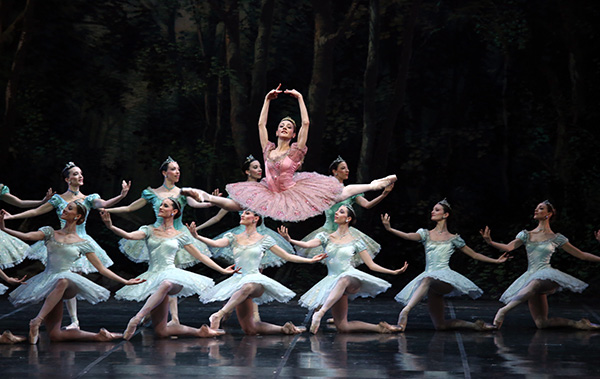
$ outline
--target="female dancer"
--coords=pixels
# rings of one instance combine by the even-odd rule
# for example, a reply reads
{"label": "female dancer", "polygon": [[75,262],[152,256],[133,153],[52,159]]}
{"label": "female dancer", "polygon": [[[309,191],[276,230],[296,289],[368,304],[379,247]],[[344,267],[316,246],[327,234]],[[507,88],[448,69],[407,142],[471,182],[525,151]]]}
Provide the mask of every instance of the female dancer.
{"label": "female dancer", "polygon": [[313,315],[310,329],[310,333],[317,333],[322,318],[328,310],[332,309],[334,323],[338,331],[343,333],[364,332],[390,333],[401,330],[382,321],[378,325],[357,321],[348,321],[348,298],[375,296],[380,293],[385,291],[392,285],[388,282],[353,268],[363,262],[373,271],[394,275],[402,273],[409,267],[406,261],[402,268],[395,270],[391,270],[374,263],[362,241],[353,237],[350,233],[349,226],[356,222],[355,212],[350,205],[342,205],[335,214],[334,221],[338,226],[337,231],[328,235],[325,231],[317,235],[315,239],[305,242],[291,239],[285,227],[280,227],[280,232],[291,244],[306,248],[313,248],[319,245],[324,245],[328,256],[326,262],[329,274],[315,285],[300,298],[299,305],[314,310],[320,307]]}
{"label": "female dancer", "polygon": [[76,329],[61,330],[60,326],[63,314],[62,300],[70,299],[76,296],[93,304],[108,299],[111,292],[84,277],[70,271],[74,262],[84,255],[101,275],[127,285],[140,284],[144,280],[134,279],[126,280],[105,267],[95,254],[93,245],[87,240],[78,235],[77,225],[85,222],[87,209],[81,201],[69,202],[60,216],[64,223],[64,227],[59,230],[55,230],[50,227],[42,227],[37,231],[24,233],[6,228],[4,223],[5,211],[0,211],[0,229],[18,238],[25,240],[43,240],[47,248],[47,264],[44,271],[28,280],[28,284],[19,287],[10,293],[9,300],[16,306],[22,305],[26,303],[34,303],[44,300],[44,304],[36,317],[30,321],[29,340],[31,344],[37,343],[39,335],[39,328],[44,321],[51,341],[83,340],[88,341],[109,341],[121,337],[120,334],[111,333],[102,328],[99,333],[92,333]]}
{"label": "female dancer", "polygon": [[430,316],[436,330],[445,330],[463,328],[483,331],[495,329],[492,325],[486,324],[482,321],[471,322],[455,319],[446,320],[444,316],[444,309],[445,305],[444,296],[457,296],[466,294],[473,298],[479,297],[483,292],[480,288],[467,278],[449,268],[449,261],[456,248],[476,260],[497,264],[505,262],[508,258],[508,254],[504,254],[497,259],[493,259],[472,250],[459,235],[449,233],[448,228],[448,219],[451,214],[450,204],[444,199],[435,205],[431,213],[431,220],[437,223],[433,230],[420,229],[415,233],[407,233],[394,229],[390,225],[390,217],[387,213],[381,217],[385,229],[401,238],[413,241],[419,241],[425,246],[426,266],[425,271],[416,277],[396,295],[395,300],[405,305],[399,315],[398,326],[405,331],[409,313],[421,300],[427,296]]}
{"label": "female dancer", "polygon": [[[163,183],[160,187],[154,188],[149,187],[143,191],[141,197],[129,205],[115,208],[109,208],[104,210],[112,214],[129,213],[140,209],[149,204],[152,206],[156,217],[153,227],[157,228],[161,226],[163,222],[162,218],[158,214],[161,205],[166,198],[175,198],[182,206],[182,211],[186,204],[196,208],[204,208],[212,205],[206,203],[202,204],[189,197],[188,191],[182,190],[175,184],[179,182],[181,172],[178,163],[169,156],[161,165],[160,171],[164,178]],[[148,248],[144,240],[138,239],[126,239],[124,238],[119,241],[120,249],[128,258],[137,263],[144,262],[148,262],[150,258]],[[181,248],[176,253],[174,263],[176,267],[183,268],[190,267],[200,262],[185,249]],[[178,324],[179,320],[177,306],[177,299],[174,297],[170,299],[171,324]],[[199,241],[191,239],[194,246],[205,256],[210,257],[211,254],[207,246]],[[174,220],[174,228],[178,231],[184,232],[189,237],[189,233],[182,222],[182,218],[180,216]]]}
{"label": "female dancer", "polygon": [[[266,178],[259,183],[253,182],[243,182],[229,184],[225,187],[231,198],[222,198],[210,195],[203,191],[197,190],[199,199],[210,202],[226,210],[235,211],[250,209],[260,215],[283,221],[301,221],[320,214],[336,203],[354,195],[371,190],[382,189],[396,181],[395,174],[369,183],[345,186],[333,177],[307,172],[295,173],[300,166],[307,151],[306,141],[308,137],[309,121],[308,112],[301,94],[295,90],[280,90],[281,84],[275,89],[270,91],[266,96],[258,123],[259,135],[265,163]],[[303,126],[298,130],[298,142],[292,144],[291,140],[296,136],[296,126],[293,119],[286,117],[280,121],[276,134],[277,138],[277,146],[268,140],[268,132],[266,126],[270,102],[278,97],[282,92],[298,99]]]}
{"label": "female dancer", "polygon": [[260,304],[275,300],[285,303],[295,296],[293,292],[279,283],[259,272],[260,261],[264,253],[268,250],[288,261],[298,263],[314,263],[325,258],[325,253],[309,259],[289,254],[277,245],[271,237],[258,234],[257,227],[262,221],[259,215],[247,209],[241,215],[239,223],[245,227],[244,233],[236,235],[229,233],[220,239],[214,240],[199,236],[196,231],[194,222],[188,227],[196,238],[211,246],[224,247],[231,244],[233,248],[236,266],[241,268],[241,275],[236,275],[218,284],[212,289],[201,295],[200,300],[204,303],[229,299],[225,305],[217,312],[210,316],[211,328],[218,329],[223,316],[230,314],[235,308],[241,327],[247,335],[266,334],[294,334],[301,333],[303,329],[295,326],[289,321],[283,327],[256,320],[253,315],[253,302]]}
{"label": "female dancer", "polygon": [[[84,183],[84,177],[81,169],[72,162],[68,162],[62,171],[62,175],[68,186],[67,191],[60,195],[54,194],[48,202],[37,208],[14,215],[7,215],[6,220],[19,219],[38,216],[49,212],[54,209],[61,223],[61,227],[64,227],[65,221],[61,217],[63,211],[70,202],[75,201],[81,201],[86,210],[86,217],[76,226],[77,234],[82,238],[89,242],[91,247],[103,266],[110,267],[113,263],[106,251],[99,246],[86,231],[86,226],[87,216],[90,210],[112,206],[125,197],[130,189],[131,183],[122,182],[122,189],[120,195],[108,200],[102,200],[98,194],[85,195],[80,192],[80,188]],[[41,241],[29,247],[26,253],[27,257],[31,259],[37,259],[46,265],[47,255],[46,245]],[[88,259],[78,259],[73,262],[72,271],[80,273],[86,273],[97,272],[95,267]],[[80,327],[77,315],[76,298],[73,297],[65,303],[71,319],[71,324],[65,328],[69,329]]]}
{"label": "female dancer", "polygon": [[[370,201],[365,199],[363,194],[357,194],[335,204],[330,208],[324,212],[326,219],[325,224],[302,239],[304,242],[309,241],[315,238],[317,234],[324,232],[331,234],[337,230],[337,225],[333,220],[336,211],[343,205],[352,205],[355,203],[368,210],[382,201],[391,191],[394,185],[392,184],[384,188],[386,189],[378,196]],[[340,155],[330,164],[329,169],[330,173],[341,183],[348,179],[349,173],[348,165]],[[380,245],[371,238],[354,227],[350,227],[349,229],[352,236],[356,239],[361,239],[365,245],[369,255],[374,258],[380,250]],[[310,249],[298,249],[298,253],[303,256],[310,256],[323,252],[323,245]]]}
{"label": "female dancer", "polygon": [[[23,261],[25,258],[26,251],[30,246],[20,240],[1,231],[0,232],[0,269],[13,267]],[[52,188],[49,188],[45,196],[41,201],[29,200],[22,200],[16,196],[10,193],[8,186],[0,183],[0,199],[12,205],[22,208],[36,207],[44,203],[54,195]]]}
{"label": "female dancer", "polygon": [[224,274],[231,274],[235,272],[233,266],[223,269],[208,257],[202,254],[197,250],[188,234],[176,229],[173,221],[181,217],[181,205],[175,198],[165,198],[159,208],[157,216],[161,218],[162,222],[160,226],[142,226],[139,230],[132,232],[127,232],[113,225],[108,212],[102,212],[102,218],[108,228],[116,234],[124,238],[145,241],[149,254],[149,270],[137,277],[140,281],[145,279],[145,283],[134,288],[123,288],[116,292],[115,298],[121,300],[142,301],[148,298],[141,310],[130,320],[123,337],[128,341],[133,335],[138,325],[147,315],[151,315],[155,332],[158,337],[163,338],[175,335],[183,335],[201,337],[210,337],[222,334],[204,325],[199,329],[179,324],[167,324],[169,302],[167,297],[177,295],[181,297],[199,294],[215,285],[210,278],[183,270],[175,267],[174,260],[177,251],[183,249],[207,266]]}
{"label": "female dancer", "polygon": [[571,244],[566,237],[551,230],[550,221],[557,211],[548,200],[537,205],[533,217],[538,223],[537,227],[530,231],[522,230],[511,243],[505,244],[492,241],[490,228],[486,227],[481,233],[486,243],[502,251],[509,252],[524,244],[527,252],[528,264],[528,270],[513,282],[499,299],[507,305],[499,309],[494,319],[494,324],[497,328],[501,327],[507,312],[524,302],[528,302],[531,315],[537,328],[566,327],[588,330],[595,330],[600,329],[600,325],[592,324],[587,318],[576,321],[563,318],[548,318],[548,307],[547,296],[563,289],[567,289],[574,292],[582,292],[588,285],[574,277],[564,273],[551,267],[550,262],[552,254],[559,248],[579,259],[594,262],[600,262],[600,257],[580,250]]}

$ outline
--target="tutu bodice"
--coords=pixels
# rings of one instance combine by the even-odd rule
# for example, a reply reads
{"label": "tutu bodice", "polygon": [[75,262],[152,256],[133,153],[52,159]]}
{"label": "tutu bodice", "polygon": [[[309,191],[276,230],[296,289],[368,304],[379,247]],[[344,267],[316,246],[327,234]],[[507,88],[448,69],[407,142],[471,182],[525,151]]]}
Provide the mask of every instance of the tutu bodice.
{"label": "tutu bodice", "polygon": [[522,241],[525,245],[528,261],[528,267],[527,271],[514,281],[502,295],[500,301],[507,303],[525,286],[534,280],[549,280],[559,284],[558,291],[566,288],[574,292],[581,292],[587,287],[586,283],[572,276],[551,267],[550,261],[552,256],[557,249],[568,243],[568,239],[564,235],[558,234],[551,238],[543,241],[535,242],[530,240],[530,233],[524,230],[517,234],[516,238]]}
{"label": "tutu bodice", "polygon": [[54,237],[54,230],[50,227],[44,227],[40,229],[45,235],[44,241],[49,252],[46,264],[46,270],[54,272],[68,271],[73,262],[89,252],[93,252],[93,249],[88,241],[67,244],[56,241]]}
{"label": "tutu bodice", "polygon": [[174,237],[166,238],[156,237],[150,227],[146,226],[142,226],[139,230],[143,230],[147,237],[146,242],[149,252],[149,267],[148,271],[154,271],[166,268],[175,268],[174,260],[177,251],[192,242],[185,234],[181,233]]}
{"label": "tutu bodice", "polygon": [[351,242],[342,244],[334,243],[330,242],[328,233],[322,232],[316,236],[322,243],[328,256],[324,261],[328,269],[328,275],[336,275],[354,268],[353,262],[355,255],[359,255],[360,252],[366,249],[365,244],[360,240],[352,240]]}
{"label": "tutu bodice", "polygon": [[429,231],[425,229],[420,229],[416,232],[421,236],[421,241],[424,246],[425,250],[426,263],[425,272],[427,272],[449,268],[449,261],[456,248],[461,248],[465,246],[464,240],[458,235],[456,235],[448,240],[440,241],[433,241],[430,237]]}
{"label": "tutu bodice", "polygon": [[[0,269],[4,269],[12,267],[18,264],[24,260],[26,256],[26,252],[29,247],[29,245],[17,238],[3,231],[0,231]],[[10,192],[8,186],[0,183],[0,199],[6,194]]]}
{"label": "tutu bodice", "polygon": [[291,188],[296,184],[293,179],[293,175],[301,164],[308,149],[306,146],[302,149],[298,148],[297,143],[293,143],[288,151],[282,156],[272,159],[269,154],[276,148],[275,143],[269,142],[263,153],[265,164],[265,178],[268,188],[274,192],[280,192],[285,191]]}
{"label": "tutu bodice", "polygon": [[236,236],[232,233],[228,233],[223,237],[228,239],[233,249],[233,255],[235,262],[235,266],[241,268],[241,274],[246,275],[259,273],[260,264],[265,252],[275,245],[275,241],[271,237],[267,236],[263,237],[261,240],[249,245],[237,244]]}

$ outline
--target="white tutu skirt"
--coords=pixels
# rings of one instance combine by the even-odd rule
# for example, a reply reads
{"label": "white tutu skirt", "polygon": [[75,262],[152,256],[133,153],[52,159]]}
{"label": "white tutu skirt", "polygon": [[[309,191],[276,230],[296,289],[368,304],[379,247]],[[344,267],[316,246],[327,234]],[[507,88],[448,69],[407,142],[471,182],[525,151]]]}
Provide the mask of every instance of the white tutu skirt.
{"label": "white tutu skirt", "polygon": [[316,284],[303,295],[299,300],[300,305],[312,310],[324,304],[329,295],[339,280],[344,277],[351,277],[359,280],[361,285],[360,290],[356,293],[348,296],[351,300],[360,297],[374,297],[390,288],[391,284],[386,281],[356,269],[352,268],[337,275],[328,275]]}
{"label": "white tutu skirt", "polygon": [[0,284],[0,295],[4,294],[7,290],[9,288],[5,286],[6,285]]}
{"label": "white tutu skirt", "polygon": [[428,272],[424,272],[419,275],[403,288],[395,297],[396,301],[406,305],[424,278],[429,277],[442,281],[451,285],[454,287],[452,291],[444,296],[449,297],[467,295],[474,299],[479,297],[484,293],[481,289],[466,277],[448,268]]}
{"label": "white tutu skirt", "polygon": [[[121,239],[119,242],[119,249],[128,258],[134,262],[138,263],[147,262],[149,259],[149,253],[145,240],[135,240]],[[201,262],[195,258],[184,249],[179,249],[176,254],[174,261],[176,267],[181,268],[188,268]],[[210,258],[212,255],[207,245],[192,237],[188,229],[184,227],[181,231],[187,234],[192,239],[193,243],[192,243],[200,252],[202,254]]]}
{"label": "white tutu skirt", "polygon": [[[44,240],[37,242],[29,247],[26,253],[27,258],[35,260],[40,260],[45,266],[47,262],[47,250]],[[89,235],[81,236],[81,238],[89,242],[92,247],[92,252],[96,254],[102,264],[106,267],[110,267],[114,263],[108,255],[105,250],[100,247]],[[70,268],[71,271],[76,272],[81,272],[86,274],[96,272],[98,271],[84,255],[73,262]]]}
{"label": "white tutu skirt", "polygon": [[186,297],[194,295],[200,295],[208,289],[214,286],[213,280],[207,277],[177,268],[173,267],[154,272],[148,271],[138,276],[139,279],[147,279],[143,283],[124,287],[115,293],[115,298],[119,300],[138,301],[143,301],[156,292],[163,281],[167,281],[180,285],[184,288],[175,296],[182,297]]}
{"label": "white tutu skirt", "polygon": [[200,302],[207,303],[217,301],[224,301],[229,299],[234,293],[242,288],[242,286],[248,283],[255,283],[264,286],[264,292],[262,296],[252,299],[257,304],[261,304],[276,301],[286,303],[293,298],[296,294],[278,282],[260,273],[243,275],[241,274],[233,274],[233,276],[218,284],[214,287],[200,296]]}
{"label": "white tutu skirt", "polygon": [[51,291],[53,291],[56,284],[59,279],[67,279],[78,287],[78,291],[76,297],[79,300],[85,300],[93,304],[107,300],[111,293],[103,287],[98,285],[81,275],[68,271],[62,271],[55,273],[45,271],[27,280],[27,284],[21,285],[9,294],[9,299],[13,305],[18,306],[28,303],[37,303],[45,299]]}
{"label": "white tutu skirt", "polygon": [[539,270],[530,272],[528,271],[515,280],[501,296],[500,301],[506,303],[510,302],[514,296],[518,294],[519,291],[533,280],[551,280],[559,285],[558,291],[565,289],[575,292],[580,293],[589,285],[584,282],[572,276],[550,267],[539,269]]}
{"label": "white tutu skirt", "polygon": [[5,232],[0,230],[0,269],[4,269],[12,267],[20,263],[24,260],[26,256],[26,252],[29,247],[29,245],[17,238],[12,236]]}

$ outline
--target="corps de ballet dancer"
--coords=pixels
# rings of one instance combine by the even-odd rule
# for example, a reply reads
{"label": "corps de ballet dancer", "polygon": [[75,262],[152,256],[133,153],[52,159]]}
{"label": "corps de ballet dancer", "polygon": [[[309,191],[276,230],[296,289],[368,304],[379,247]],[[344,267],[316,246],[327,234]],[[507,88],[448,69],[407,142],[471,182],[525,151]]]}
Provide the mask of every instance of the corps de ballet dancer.
{"label": "corps de ballet dancer", "polygon": [[129,322],[125,331],[123,338],[129,340],[134,334],[139,323],[147,316],[151,316],[155,334],[160,338],[173,336],[213,337],[223,333],[211,329],[205,325],[198,329],[177,323],[168,324],[169,298],[174,296],[185,297],[195,295],[201,295],[215,285],[213,279],[178,268],[174,264],[175,256],[179,250],[184,249],[195,258],[209,267],[223,274],[231,274],[237,271],[232,266],[225,268],[221,267],[208,257],[197,250],[189,234],[175,228],[174,220],[180,218],[182,206],[177,199],[167,198],[162,201],[157,215],[162,221],[159,226],[150,225],[141,227],[137,231],[127,232],[113,225],[109,213],[104,211],[100,214],[108,229],[123,238],[145,241],[149,256],[149,266],[147,271],[136,278],[146,281],[135,287],[129,287],[123,288],[116,292],[115,298],[119,300],[138,301],[146,301],[143,307]]}
{"label": "corps de ballet dancer", "polygon": [[331,308],[334,323],[338,332],[344,333],[363,332],[391,333],[400,331],[400,329],[383,321],[378,324],[373,324],[360,321],[348,321],[348,298],[353,299],[357,297],[373,297],[387,290],[392,285],[384,280],[358,270],[354,267],[364,262],[370,270],[386,274],[395,275],[405,272],[408,266],[406,262],[402,268],[394,270],[387,269],[375,263],[367,252],[364,243],[350,234],[349,225],[356,223],[356,214],[350,205],[341,205],[335,214],[334,219],[338,227],[334,233],[328,234],[324,232],[318,234],[315,239],[308,241],[301,241],[293,240],[289,235],[286,227],[280,227],[280,232],[291,244],[306,248],[313,248],[319,245],[324,245],[327,256],[325,260],[329,274],[316,284],[299,299],[299,305],[315,311],[312,317],[310,332],[314,334],[318,331],[322,317]]}
{"label": "corps de ballet dancer", "polygon": [[[163,177],[163,184],[156,188],[149,187],[142,191],[141,197],[129,205],[120,207],[103,209],[111,214],[119,214],[133,212],[142,208],[148,204],[152,206],[156,219],[153,225],[156,229],[162,225],[163,221],[158,214],[161,205],[166,198],[172,198],[177,200],[184,210],[186,204],[196,208],[205,208],[212,205],[205,203],[200,203],[188,196],[187,191],[181,190],[176,184],[180,181],[181,171],[178,163],[169,156],[161,165],[159,169]],[[148,262],[150,258],[147,245],[144,240],[122,238],[119,242],[119,248],[128,258],[137,263]],[[185,249],[182,248],[176,252],[174,263],[177,268],[188,268],[200,262]],[[169,304],[171,319],[170,324],[178,324],[179,320],[177,302],[177,298],[171,296]],[[194,239],[190,239],[198,251],[207,257],[211,257],[211,253],[206,245]],[[189,236],[189,232],[182,222],[182,216],[174,219],[173,225],[175,229]]]}
{"label": "corps de ballet dancer", "polygon": [[395,300],[405,305],[400,313],[397,324],[402,330],[406,329],[409,313],[420,301],[426,297],[430,316],[436,330],[469,329],[481,331],[492,330],[496,327],[479,320],[473,322],[457,319],[445,319],[444,313],[445,303],[444,297],[466,295],[476,299],[484,292],[470,280],[449,267],[449,261],[455,250],[459,250],[475,260],[491,263],[503,263],[509,258],[507,253],[496,259],[491,258],[472,250],[458,234],[453,234],[448,231],[448,221],[452,211],[450,204],[444,199],[436,204],[431,212],[431,220],[437,224],[432,230],[420,229],[415,233],[406,233],[392,228],[390,224],[390,216],[386,214],[381,216],[382,222],[386,230],[401,238],[422,243],[425,249],[426,266],[424,272],[420,274],[407,285],[396,295]]}
{"label": "corps de ballet dancer", "polygon": [[43,322],[52,341],[108,341],[121,338],[122,334],[112,333],[103,328],[97,333],[83,331],[78,328],[66,329],[61,329],[61,323],[63,315],[62,300],[70,299],[76,297],[94,304],[108,299],[111,294],[108,290],[96,284],[83,276],[71,271],[74,262],[83,257],[87,258],[99,273],[108,278],[126,285],[135,285],[144,281],[137,279],[131,279],[127,280],[116,274],[104,266],[96,255],[94,246],[78,234],[77,225],[86,221],[87,209],[81,200],[68,203],[64,208],[60,217],[64,222],[64,226],[59,231],[47,226],[41,228],[37,231],[24,233],[6,228],[4,223],[5,211],[0,211],[0,229],[20,239],[34,241],[43,240],[47,249],[47,260],[45,270],[29,279],[26,285],[22,285],[9,294],[9,300],[16,306],[44,301],[42,308],[34,319],[30,320],[28,341],[32,344],[36,344],[39,337],[39,328]]}
{"label": "corps de ballet dancer", "polygon": [[[226,189],[230,198],[217,197],[200,190],[195,190],[199,200],[210,202],[226,210],[237,211],[249,209],[262,216],[282,221],[302,221],[320,214],[338,202],[357,194],[372,190],[383,189],[397,180],[395,175],[373,181],[369,184],[357,184],[345,186],[332,176],[309,172],[296,173],[302,163],[307,150],[307,143],[309,127],[309,115],[302,96],[297,90],[280,90],[281,84],[266,95],[258,123],[259,137],[264,157],[266,177],[259,182],[243,182],[227,184]],[[286,117],[281,120],[276,132],[277,144],[268,140],[267,122],[270,102],[278,97],[282,93],[296,98],[299,104],[302,124],[298,131],[295,122],[292,118]],[[297,143],[290,143],[296,136],[297,132],[298,138]]]}
{"label": "corps de ballet dancer", "polygon": [[[494,324],[499,329],[502,325],[506,314],[521,303],[528,302],[530,313],[537,328],[567,327],[585,330],[600,330],[600,325],[594,324],[585,318],[578,321],[558,317],[548,318],[549,310],[547,296],[561,290],[566,289],[575,292],[581,292],[588,286],[584,282],[572,276],[553,268],[550,263],[552,255],[559,248],[579,259],[596,263],[600,262],[600,257],[580,250],[571,244],[566,237],[559,233],[554,233],[551,228],[550,223],[556,213],[554,206],[547,200],[537,205],[535,209],[533,219],[538,223],[537,227],[530,231],[524,230],[518,233],[515,239],[507,244],[495,242],[491,239],[491,230],[487,225],[481,233],[486,243],[504,252],[510,252],[525,244],[527,254],[528,266],[527,271],[515,280],[501,296],[500,300],[507,305],[498,310],[494,319]],[[600,240],[598,233],[595,237]]]}
{"label": "corps de ballet dancer", "polygon": [[213,288],[201,295],[200,300],[204,303],[227,300],[226,304],[218,311],[209,317],[211,328],[216,329],[220,328],[221,320],[236,310],[237,317],[243,330],[247,335],[284,334],[298,334],[306,329],[296,326],[290,321],[281,326],[272,324],[255,319],[253,303],[260,304],[275,301],[286,303],[295,296],[295,293],[276,281],[262,274],[259,269],[262,257],[268,250],[287,261],[298,263],[315,263],[325,258],[327,254],[321,254],[309,259],[289,254],[279,247],[270,236],[261,235],[256,229],[262,220],[260,216],[251,210],[245,210],[240,217],[240,224],[245,227],[244,232],[237,235],[228,232],[222,239],[214,240],[197,235],[194,222],[189,227],[190,231],[199,239],[211,246],[220,247],[231,245],[236,267],[241,268],[241,274],[237,274],[218,284]]}
{"label": "corps de ballet dancer", "polygon": [[[385,187],[381,194],[372,200],[367,200],[362,193],[354,195],[342,201],[335,204],[324,212],[326,220],[323,226],[317,229],[306,236],[301,240],[306,242],[315,238],[317,234],[324,232],[331,234],[337,230],[337,225],[334,221],[334,216],[339,207],[347,204],[352,205],[356,204],[366,209],[369,209],[378,204],[392,191],[394,184]],[[350,173],[347,162],[339,155],[329,166],[329,172],[341,183],[348,179]],[[354,227],[349,227],[350,233],[357,239],[361,239],[365,245],[368,253],[373,259],[382,247],[370,237]],[[298,254],[304,256],[311,256],[323,252],[323,246],[320,245],[314,248],[308,249],[297,248]]]}
{"label": "corps de ballet dancer", "polygon": [[[95,209],[113,206],[126,196],[131,186],[131,182],[122,181],[122,189],[119,195],[108,200],[101,199],[99,194],[84,195],[79,189],[84,183],[83,171],[74,162],[68,162],[62,170],[62,176],[67,185],[67,191],[59,195],[55,194],[45,203],[37,208],[13,215],[6,215],[5,220],[12,220],[38,216],[55,210],[62,227],[66,223],[61,217],[63,211],[70,202],[79,201],[86,209],[86,217],[76,226],[77,234],[82,238],[87,240],[103,266],[109,267],[114,263],[103,248],[99,246],[93,238],[87,234],[86,227],[87,217],[91,209]],[[46,265],[47,251],[45,241],[40,241],[30,246],[26,253],[27,258],[39,260]],[[72,297],[65,303],[72,322],[65,328],[69,329],[80,327],[77,315],[76,298]],[[73,262],[72,271],[85,274],[97,271],[94,265],[87,259],[78,259]]]}

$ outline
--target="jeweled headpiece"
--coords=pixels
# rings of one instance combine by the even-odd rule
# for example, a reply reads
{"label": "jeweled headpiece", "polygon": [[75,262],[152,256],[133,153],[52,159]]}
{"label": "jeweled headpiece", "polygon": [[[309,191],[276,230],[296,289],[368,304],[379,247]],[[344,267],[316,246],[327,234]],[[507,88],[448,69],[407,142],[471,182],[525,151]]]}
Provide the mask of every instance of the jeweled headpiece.
{"label": "jeweled headpiece", "polygon": [[291,117],[287,116],[283,118],[280,122],[284,121],[288,121],[292,123],[294,127],[295,128],[296,128],[296,124],[294,120]]}
{"label": "jeweled headpiece", "polygon": [[250,163],[251,162],[257,159],[251,154],[248,156],[247,156],[244,162],[244,164]]}
{"label": "jeweled headpiece", "polygon": [[353,207],[351,206],[353,205],[347,204],[342,205],[344,206],[355,214],[356,214],[356,213]]}
{"label": "jeweled headpiece", "polygon": [[444,199],[438,202],[440,204],[445,206],[449,209],[451,210],[452,209],[449,203],[445,197]]}
{"label": "jeweled headpiece", "polygon": [[544,204],[549,207],[552,212],[554,212],[555,208],[550,202],[549,200],[545,200],[541,203]]}
{"label": "jeweled headpiece", "polygon": [[161,164],[160,168],[161,168],[169,164],[170,163],[177,162],[174,159],[169,156],[168,156],[166,160]]}
{"label": "jeweled headpiece", "polygon": [[68,162],[63,169],[62,172],[63,173],[69,170],[74,167],[76,167],[76,164],[73,162]]}
{"label": "jeweled headpiece", "polygon": [[339,154],[338,156],[331,164],[331,166],[337,165],[343,162],[345,162],[345,161]]}

